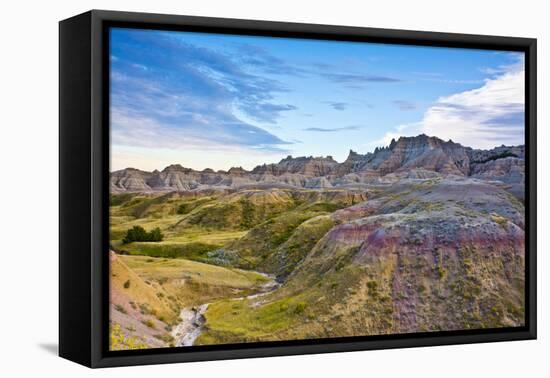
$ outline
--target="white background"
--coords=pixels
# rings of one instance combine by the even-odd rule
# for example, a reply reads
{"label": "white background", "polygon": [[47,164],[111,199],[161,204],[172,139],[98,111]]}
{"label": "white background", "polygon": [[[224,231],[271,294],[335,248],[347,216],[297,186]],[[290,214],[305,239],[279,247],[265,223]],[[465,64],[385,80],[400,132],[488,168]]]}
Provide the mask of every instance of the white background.
{"label": "white background", "polygon": [[[546,68],[550,63],[550,29],[545,1],[418,0],[382,1],[219,0],[150,0],[12,1],[3,2],[0,38],[1,63],[0,154],[1,189],[0,225],[0,374],[4,377],[51,375],[73,377],[87,376],[180,377],[325,377],[356,376],[489,377],[550,376],[550,327],[546,321],[549,313],[548,289],[550,272],[549,259],[545,255],[549,245],[550,220],[545,216],[550,210],[548,195],[549,182],[548,167],[550,163],[548,116],[545,108],[550,83]],[[155,366],[90,370],[57,357],[58,175],[58,21],[93,8],[165,13],[408,29],[533,37],[538,38],[538,57],[539,208],[539,270],[539,340],[531,341],[332,354]]]}

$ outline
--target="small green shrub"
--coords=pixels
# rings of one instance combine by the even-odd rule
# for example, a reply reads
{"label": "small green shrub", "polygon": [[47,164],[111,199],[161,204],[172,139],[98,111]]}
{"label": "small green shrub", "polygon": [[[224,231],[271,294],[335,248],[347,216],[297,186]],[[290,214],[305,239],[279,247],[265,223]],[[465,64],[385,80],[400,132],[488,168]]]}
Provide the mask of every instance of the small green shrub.
{"label": "small green shrub", "polygon": [[496,214],[492,214],[491,216],[491,220],[496,223],[503,227],[507,225],[508,220],[505,218]]}
{"label": "small green shrub", "polygon": [[155,328],[155,324],[154,323],[151,319],[146,319],[148,320],[143,320],[142,323],[148,327],[153,329]]}
{"label": "small green shrub", "polygon": [[372,294],[377,291],[378,285],[379,284],[375,281],[372,280],[367,282],[367,287],[370,294]]}
{"label": "small green shrub", "polygon": [[130,280],[127,280],[123,285],[124,288],[127,289],[130,287]]}
{"label": "small green shrub", "polygon": [[135,226],[126,231],[126,235],[122,240],[125,245],[129,243],[138,241],[147,242],[159,242],[163,240],[164,236],[161,231],[158,227],[155,228],[148,233],[143,227],[139,226]]}
{"label": "small green shrub", "polygon": [[298,302],[295,307],[294,312],[297,314],[302,314],[305,310],[307,306],[308,305],[304,302]]}
{"label": "small green shrub", "polygon": [[174,337],[169,334],[157,334],[153,336],[155,337],[155,338],[165,342],[166,343],[173,343],[174,341]]}
{"label": "small green shrub", "polygon": [[157,311],[147,304],[144,303],[139,305],[141,314],[146,315],[151,315],[155,316],[157,315]]}
{"label": "small green shrub", "polygon": [[126,314],[127,314],[127,310],[122,306],[118,304],[115,304],[115,309],[120,312]]}

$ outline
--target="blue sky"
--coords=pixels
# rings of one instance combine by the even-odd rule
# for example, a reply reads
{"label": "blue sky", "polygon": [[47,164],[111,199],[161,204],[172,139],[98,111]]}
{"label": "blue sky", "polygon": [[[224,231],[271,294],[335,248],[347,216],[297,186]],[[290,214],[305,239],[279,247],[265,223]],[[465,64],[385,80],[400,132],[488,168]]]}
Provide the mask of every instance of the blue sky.
{"label": "blue sky", "polygon": [[480,148],[489,148],[499,144],[523,144],[523,72],[523,58],[521,54],[490,51],[311,40],[126,29],[111,29],[111,170],[129,167],[152,170],[174,163],[197,169],[226,169],[238,165],[251,170],[255,165],[277,161],[286,156],[332,155],[337,161],[344,161],[350,148],[364,154],[378,146],[387,145],[391,138],[425,133]]}

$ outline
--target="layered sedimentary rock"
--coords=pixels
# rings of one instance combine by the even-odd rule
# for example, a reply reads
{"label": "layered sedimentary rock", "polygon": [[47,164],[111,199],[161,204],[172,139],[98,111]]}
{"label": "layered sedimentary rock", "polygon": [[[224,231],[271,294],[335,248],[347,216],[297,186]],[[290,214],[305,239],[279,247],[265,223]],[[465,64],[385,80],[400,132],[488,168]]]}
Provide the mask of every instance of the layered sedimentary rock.
{"label": "layered sedimentary rock", "polygon": [[330,156],[324,157],[295,157],[289,156],[277,163],[260,165],[249,171],[239,167],[231,167],[228,171],[207,169],[199,171],[176,164],[167,167],[161,171],[147,172],[131,168],[125,169],[111,173],[111,192],[144,192],[201,190],[211,188],[248,188],[285,187],[319,189],[337,187],[358,187],[370,184],[391,182],[397,178],[422,178],[452,175],[499,181],[510,185],[523,184],[524,180],[525,151],[524,146],[502,146],[489,150],[478,150],[463,146],[452,141],[446,141],[423,134],[415,137],[402,137],[391,142],[389,146],[375,149],[372,153],[360,154],[351,150],[346,160],[340,164]]}

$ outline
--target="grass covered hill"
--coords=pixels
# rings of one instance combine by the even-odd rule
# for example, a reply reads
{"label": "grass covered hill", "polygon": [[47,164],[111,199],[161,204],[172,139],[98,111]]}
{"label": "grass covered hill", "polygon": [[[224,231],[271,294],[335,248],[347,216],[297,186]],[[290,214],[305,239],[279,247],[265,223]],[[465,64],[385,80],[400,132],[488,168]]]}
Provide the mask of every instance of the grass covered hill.
{"label": "grass covered hill", "polygon": [[[193,344],[207,344],[465,329],[519,326],[524,323],[524,205],[505,183],[465,177],[417,172],[414,176],[404,176],[363,189],[337,188],[313,189],[283,188],[188,191],[164,193],[119,193],[111,196],[111,311],[112,345],[114,349],[179,345],[180,336],[173,329],[193,330]],[[123,242],[125,233],[136,225],[150,231],[158,227],[164,236],[161,242]],[[190,312],[194,316],[192,321],[185,320]]]}

